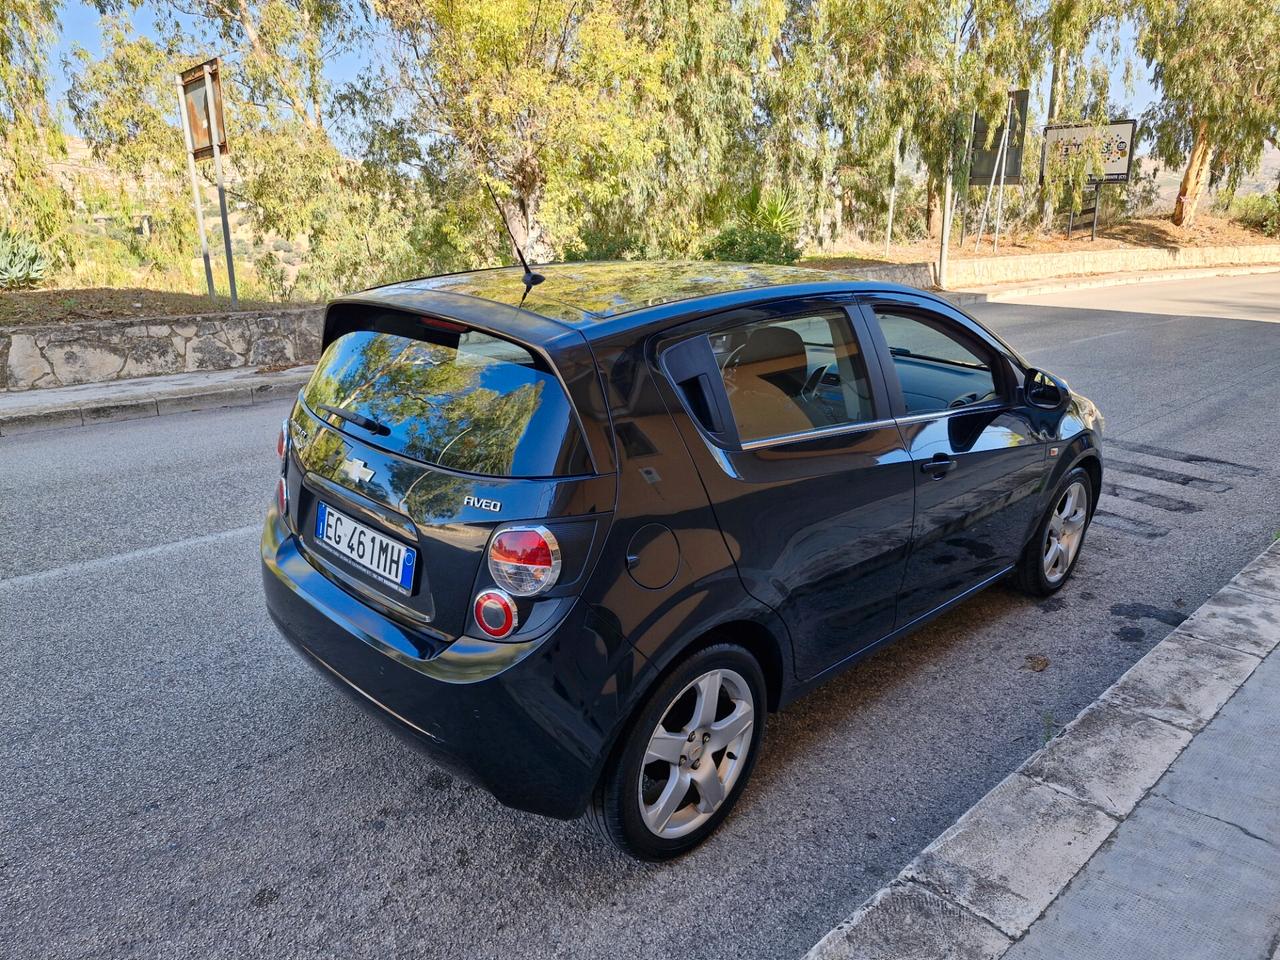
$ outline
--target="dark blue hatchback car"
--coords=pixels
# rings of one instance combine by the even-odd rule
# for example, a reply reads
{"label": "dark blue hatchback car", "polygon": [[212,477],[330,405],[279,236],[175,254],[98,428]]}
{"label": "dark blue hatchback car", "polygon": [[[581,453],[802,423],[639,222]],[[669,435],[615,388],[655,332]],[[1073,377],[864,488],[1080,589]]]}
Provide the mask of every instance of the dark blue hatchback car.
{"label": "dark blue hatchback car", "polygon": [[1099,411],[950,304],[922,291],[799,268],[697,263],[597,263],[542,267],[545,283],[526,289],[519,269],[497,269],[400,283],[341,298],[327,309],[323,356],[280,433],[281,476],[261,542],[267,606],[285,637],[329,677],[444,763],[513,807],[565,819],[587,813],[603,833],[633,855],[652,860],[673,857],[704,839],[731,810],[758,756],[766,714],[976,591],[1008,575],[1041,596],[1062,588],[1078,557],[1101,484]]}

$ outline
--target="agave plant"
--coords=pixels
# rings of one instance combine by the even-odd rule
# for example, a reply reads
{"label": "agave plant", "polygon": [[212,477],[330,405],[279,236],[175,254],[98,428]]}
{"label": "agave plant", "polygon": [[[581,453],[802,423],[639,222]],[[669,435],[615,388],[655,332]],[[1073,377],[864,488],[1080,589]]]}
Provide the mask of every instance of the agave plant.
{"label": "agave plant", "polygon": [[49,268],[49,263],[37,245],[27,237],[6,229],[0,229],[0,289],[21,289],[35,286],[45,278]]}
{"label": "agave plant", "polygon": [[764,190],[757,186],[748,193],[744,201],[744,218],[751,226],[787,237],[794,238],[802,228],[804,221],[804,214],[800,204],[789,191],[779,188]]}

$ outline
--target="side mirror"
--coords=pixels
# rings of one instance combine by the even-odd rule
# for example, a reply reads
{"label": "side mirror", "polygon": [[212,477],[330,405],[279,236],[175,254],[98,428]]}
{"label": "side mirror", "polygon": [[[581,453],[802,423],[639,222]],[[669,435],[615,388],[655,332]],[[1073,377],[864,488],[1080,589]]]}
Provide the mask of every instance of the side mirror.
{"label": "side mirror", "polygon": [[1033,368],[1027,371],[1024,383],[1024,395],[1027,403],[1038,408],[1048,410],[1058,410],[1065,406],[1070,396],[1070,390],[1065,382],[1044,371]]}

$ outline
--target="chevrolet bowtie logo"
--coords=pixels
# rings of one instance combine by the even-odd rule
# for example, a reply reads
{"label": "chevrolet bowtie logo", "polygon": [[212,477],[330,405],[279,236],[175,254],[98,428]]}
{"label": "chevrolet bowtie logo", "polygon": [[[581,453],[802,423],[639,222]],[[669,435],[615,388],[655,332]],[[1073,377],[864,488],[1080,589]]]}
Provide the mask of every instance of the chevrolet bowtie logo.
{"label": "chevrolet bowtie logo", "polygon": [[340,466],[339,473],[358,483],[368,482],[374,475],[374,471],[368,468],[364,461],[354,458],[347,458]]}

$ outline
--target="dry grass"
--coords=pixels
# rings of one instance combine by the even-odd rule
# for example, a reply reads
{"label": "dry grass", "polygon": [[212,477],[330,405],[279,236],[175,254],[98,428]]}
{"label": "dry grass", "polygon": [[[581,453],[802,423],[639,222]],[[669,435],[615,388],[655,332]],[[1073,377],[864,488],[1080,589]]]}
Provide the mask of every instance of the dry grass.
{"label": "dry grass", "polygon": [[[64,322],[121,319],[147,319],[231,312],[229,298],[222,297],[212,300],[206,296],[169,292],[140,288],[83,288],[79,289],[42,289],[22,291],[0,291],[0,326],[17,325],[54,324]],[[265,310],[298,305],[241,300],[237,309],[241,311]]]}
{"label": "dry grass", "polygon": [[[975,254],[973,234],[967,236],[963,249],[953,245],[951,257],[958,259],[1142,247],[1173,248],[1215,246],[1232,246],[1275,243],[1274,239],[1229,219],[1200,213],[1190,228],[1175,227],[1168,216],[1140,218],[1100,227],[1097,240],[1089,239],[1089,220],[1078,226],[1069,242],[1063,229],[1048,235],[1033,233],[1001,237],[999,254],[992,254],[990,234],[984,240],[981,251]],[[887,257],[882,244],[869,243],[850,247],[848,253],[807,257],[801,261],[802,265],[823,268],[847,269],[877,263],[899,263],[929,261],[937,258],[938,242],[936,238],[891,247]]]}

